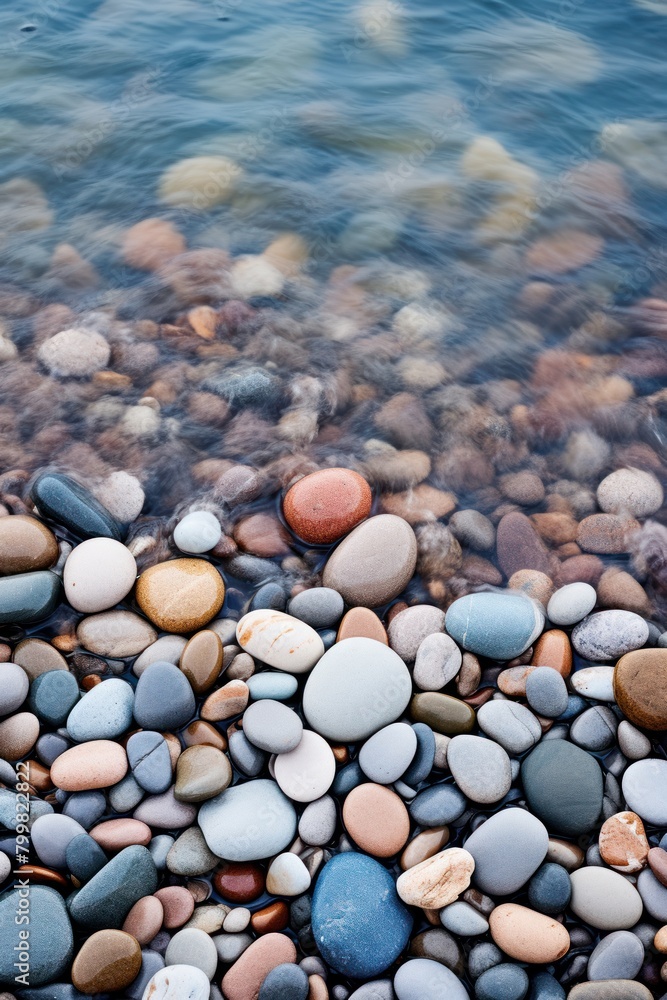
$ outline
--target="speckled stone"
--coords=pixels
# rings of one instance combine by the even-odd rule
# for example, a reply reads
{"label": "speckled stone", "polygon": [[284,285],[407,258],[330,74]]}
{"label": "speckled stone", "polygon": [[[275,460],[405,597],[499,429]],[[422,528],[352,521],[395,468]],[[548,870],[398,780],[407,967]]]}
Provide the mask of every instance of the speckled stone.
{"label": "speckled stone", "polygon": [[212,564],[203,559],[183,558],[160,563],[145,570],[138,579],[135,590],[137,603],[146,616],[159,628],[167,632],[186,633],[201,628],[217,615],[223,605],[225,589],[222,577]]}
{"label": "speckled stone", "polygon": [[613,659],[644,646],[648,639],[649,631],[647,623],[638,615],[632,612],[616,610],[598,612],[582,620],[573,630],[571,638],[574,648],[583,658],[594,661],[603,661]]}
{"label": "speckled stone", "polygon": [[590,614],[595,606],[597,598],[596,591],[590,584],[582,582],[576,582],[561,587],[552,595],[547,606],[547,616],[554,625],[569,626],[577,623]]}
{"label": "speckled stone", "polygon": [[83,696],[72,709],[67,718],[67,729],[71,738],[78,742],[93,740],[108,740],[119,736],[129,729],[132,722],[134,702],[134,691],[127,682],[118,678],[110,678],[98,684]]}
{"label": "speckled stone", "polygon": [[512,594],[476,593],[457,599],[449,608],[446,615],[446,630],[463,648],[479,655],[499,660],[510,660],[520,655],[533,643],[544,627],[544,616],[535,603],[523,596]]}
{"label": "speckled stone", "polygon": [[56,537],[39,519],[26,515],[17,514],[0,518],[0,573],[9,575],[48,569],[57,560],[59,552]]}
{"label": "speckled stone", "polygon": [[323,572],[322,584],[338,591],[348,604],[373,608],[385,604],[400,594],[414,574],[417,558],[417,543],[413,530],[407,522],[395,515],[383,514],[378,515],[359,525],[344,539],[329,558]]}
{"label": "speckled stone", "polygon": [[537,667],[529,673],[526,679],[526,697],[532,710],[542,716],[549,718],[557,718],[566,710],[568,702],[568,693],[564,679],[558,671],[548,666]]}
{"label": "speckled stone", "polygon": [[441,609],[428,605],[417,605],[406,608],[392,617],[388,627],[388,634],[390,646],[407,662],[413,662],[416,658],[419,647],[428,636],[444,632],[445,614]]}
{"label": "speckled stone", "polygon": [[370,514],[372,499],[371,490],[366,480],[356,472],[342,467],[317,471],[300,479],[286,494],[283,503],[283,511],[286,521],[295,534],[311,544],[330,544],[349,532]]}
{"label": "speckled stone", "polygon": [[135,613],[124,610],[117,610],[104,612],[84,618],[77,628],[77,637],[81,645],[90,652],[105,656],[123,658],[137,655],[157,640],[157,632],[147,621]]}
{"label": "speckled stone", "polygon": [[451,637],[442,632],[436,632],[426,636],[420,644],[417,651],[413,671],[413,679],[416,686],[423,691],[438,691],[445,687],[459,672],[462,662],[462,655],[459,648]]}
{"label": "speckled stone", "polygon": [[614,673],[614,696],[624,715],[632,722],[645,729],[654,730],[667,730],[667,649],[658,648],[638,650],[627,653],[618,660]]}

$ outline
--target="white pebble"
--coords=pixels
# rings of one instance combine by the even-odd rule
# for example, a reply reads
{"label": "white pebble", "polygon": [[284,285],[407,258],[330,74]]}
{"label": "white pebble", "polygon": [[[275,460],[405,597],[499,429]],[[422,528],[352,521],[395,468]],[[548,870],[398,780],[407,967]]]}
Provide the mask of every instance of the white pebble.
{"label": "white pebble", "polygon": [[235,907],[228,913],[223,922],[222,929],[227,933],[239,933],[243,931],[248,927],[251,917],[251,911],[245,907]]}
{"label": "white pebble", "polygon": [[594,609],[597,598],[596,591],[591,585],[581,582],[576,582],[562,587],[555,592],[550,599],[547,608],[547,616],[554,625],[572,625],[580,621]]}
{"label": "white pebble", "polygon": [[570,678],[570,684],[577,693],[587,698],[608,702],[614,702],[613,686],[614,666],[603,666],[588,667],[575,671]]}
{"label": "white pebble", "polygon": [[193,511],[180,520],[174,531],[174,541],[177,547],[183,552],[191,554],[198,554],[207,552],[214,548],[222,536],[222,528],[214,514],[208,511]]}
{"label": "white pebble", "polygon": [[209,1000],[210,990],[210,981],[203,971],[192,966],[182,965],[167,966],[158,971],[149,981],[143,993],[142,1000]]}
{"label": "white pebble", "polygon": [[284,896],[299,896],[310,888],[311,879],[307,869],[303,862],[296,854],[286,852],[277,856],[270,865],[267,873],[266,884],[267,891],[272,894]]}

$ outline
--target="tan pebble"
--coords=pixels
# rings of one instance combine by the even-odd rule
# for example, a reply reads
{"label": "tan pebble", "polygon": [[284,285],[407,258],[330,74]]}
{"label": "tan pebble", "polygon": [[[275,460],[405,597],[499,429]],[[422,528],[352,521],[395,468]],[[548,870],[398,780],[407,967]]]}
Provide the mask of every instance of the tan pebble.
{"label": "tan pebble", "polygon": [[158,634],[151,625],[137,614],[124,610],[112,610],[84,618],[77,627],[76,636],[80,645],[89,651],[104,656],[123,658],[137,655],[158,639]]}
{"label": "tan pebble", "polygon": [[265,934],[253,942],[224,975],[221,984],[222,991],[227,1000],[256,1000],[261,984],[272,969],[281,964],[296,962],[296,950],[290,938],[283,934],[274,932]]}
{"label": "tan pebble", "polygon": [[65,791],[78,791],[109,787],[122,779],[128,771],[128,763],[125,751],[119,744],[106,740],[95,740],[78,745],[67,750],[56,759],[51,768],[51,776],[55,786]]}
{"label": "tan pebble", "polygon": [[239,680],[246,681],[255,673],[255,664],[253,658],[247,653],[243,652],[236,655],[231,662],[226,672],[226,677],[230,680]]}
{"label": "tan pebble", "polygon": [[531,506],[539,503],[544,499],[545,493],[544,486],[539,476],[527,470],[514,473],[509,473],[500,477],[498,484],[501,493],[508,499],[516,503],[526,506]]}
{"label": "tan pebble", "polygon": [[647,864],[649,845],[642,820],[636,813],[629,811],[617,813],[606,820],[600,829],[599,840],[599,850],[604,861],[617,871],[626,874],[637,872],[643,869]]}
{"label": "tan pebble", "polygon": [[409,841],[402,853],[400,859],[400,868],[405,871],[432,857],[446,845],[449,839],[449,828],[444,826],[427,829],[418,834]]}
{"label": "tan pebble", "polygon": [[343,821],[348,832],[357,845],[363,850],[376,857],[391,857],[400,851],[406,842],[410,829],[410,822],[406,808],[399,796],[387,787],[372,783],[365,783],[353,788],[346,798],[343,807]]}
{"label": "tan pebble", "polygon": [[183,926],[192,916],[194,909],[194,900],[190,892],[182,886],[168,886],[157,891],[154,895],[161,903],[164,913],[163,922],[166,929],[173,929]]}
{"label": "tan pebble", "polygon": [[533,653],[530,663],[531,667],[547,666],[557,670],[565,678],[570,676],[572,665],[572,651],[568,635],[560,629],[550,629],[543,633],[535,644]]}
{"label": "tan pebble", "polygon": [[49,568],[58,559],[59,551],[57,541],[53,533],[39,519],[26,515],[16,514],[0,518],[0,574],[4,575],[30,572]]}
{"label": "tan pebble", "polygon": [[0,758],[10,761],[16,761],[28,754],[36,742],[39,735],[40,724],[38,718],[30,712],[21,712],[0,722]]}
{"label": "tan pebble", "polygon": [[367,608],[359,607],[353,607],[346,612],[340,623],[337,635],[337,642],[353,637],[360,637],[371,638],[388,645],[388,638],[385,628],[375,612]]}
{"label": "tan pebble", "polygon": [[545,861],[559,864],[569,872],[575,871],[583,865],[585,856],[583,850],[575,844],[558,838],[550,838],[548,842],[548,847]]}
{"label": "tan pebble", "polygon": [[451,848],[440,852],[409,869],[399,876],[396,886],[399,895],[406,904],[429,909],[439,909],[454,901],[469,885],[475,865],[472,855],[460,848]]}
{"label": "tan pebble", "polygon": [[434,768],[443,771],[449,770],[447,762],[447,749],[452,738],[434,731],[435,743]]}
{"label": "tan pebble", "polygon": [[186,250],[185,239],[171,222],[158,218],[148,218],[134,225],[124,233],[121,248],[124,261],[131,266],[141,270],[156,271],[169,260]]}
{"label": "tan pebble", "polygon": [[453,493],[439,490],[432,486],[422,483],[412,489],[397,493],[383,493],[380,499],[380,510],[385,513],[394,514],[401,517],[413,526],[428,521],[437,520],[447,516],[455,509],[457,501]]}
{"label": "tan pebble", "polygon": [[249,697],[249,690],[247,684],[241,680],[232,680],[208,696],[201,708],[200,714],[205,721],[215,722],[230,718],[244,711],[248,703]]}
{"label": "tan pebble", "polygon": [[535,668],[534,666],[525,665],[509,667],[501,671],[497,678],[497,684],[500,691],[507,696],[516,697],[525,697],[526,693],[526,681],[528,676]]}
{"label": "tan pebble", "polygon": [[226,917],[229,911],[229,907],[219,904],[209,904],[211,905],[196,906],[192,915],[185,925],[187,928],[196,928],[201,930],[208,934],[213,934],[218,932],[222,927]]}
{"label": "tan pebble", "polygon": [[580,522],[576,541],[585,552],[600,554],[620,554],[628,552],[631,538],[639,530],[640,526],[636,520],[613,514],[594,514],[585,518]]}
{"label": "tan pebble", "polygon": [[223,646],[218,634],[211,630],[203,630],[198,632],[189,640],[180,656],[179,666],[188,679],[195,693],[200,695],[207,690],[215,683],[222,669],[223,653]]}
{"label": "tan pebble", "polygon": [[154,896],[144,896],[134,904],[123,923],[122,930],[136,938],[140,945],[148,945],[158,933],[163,924],[164,912],[161,902]]}
{"label": "tan pebble", "polygon": [[521,569],[512,574],[508,582],[508,589],[517,590],[538,601],[546,607],[550,598],[556,589],[550,577],[537,570]]}
{"label": "tan pebble", "polygon": [[457,695],[462,698],[468,697],[476,691],[481,681],[481,665],[476,655],[469,652],[463,652],[462,664],[456,679]]}
{"label": "tan pebble", "polygon": [[71,972],[73,985],[80,991],[86,994],[94,994],[120,991],[129,985],[137,976],[141,967],[141,951],[138,941],[131,935],[121,930],[105,929],[92,934],[83,944],[74,961]]}
{"label": "tan pebble", "polygon": [[215,338],[218,320],[216,311],[212,307],[204,305],[193,308],[187,313],[187,319],[195,334],[204,340],[210,341]]}
{"label": "tan pebble", "polygon": [[651,602],[641,584],[630,574],[615,567],[611,567],[602,574],[597,586],[598,605],[605,608],[625,610],[644,616],[650,615],[652,608]]}
{"label": "tan pebble", "polygon": [[557,546],[573,543],[577,537],[578,523],[571,513],[562,511],[551,511],[544,513],[538,513],[530,515],[530,519],[542,539],[552,545]]}
{"label": "tan pebble", "polygon": [[228,787],[232,779],[232,769],[228,757],[217,748],[205,745],[190,746],[179,756],[176,771],[176,780],[174,792],[176,799],[183,802],[199,802],[213,797]]}
{"label": "tan pebble", "polygon": [[566,954],[570,946],[570,936],[564,926],[552,918],[523,906],[511,903],[506,903],[496,907],[489,916],[490,931],[495,944],[509,956],[521,962],[544,964],[555,962]]}
{"label": "tan pebble", "polygon": [[308,990],[307,1000],[329,1000],[329,993],[324,979],[320,975],[313,974],[308,977],[309,991]]}
{"label": "tan pebble", "polygon": [[597,235],[574,229],[562,229],[554,233],[541,238],[532,243],[526,254],[525,262],[528,270],[532,273],[559,275],[579,268],[590,263],[600,255],[605,241]]}
{"label": "tan pebble", "polygon": [[157,564],[144,571],[137,581],[135,592],[138,606],[157,627],[167,632],[186,633],[201,628],[217,615],[224,603],[225,589],[222,577],[212,564],[203,559],[193,558],[180,558]]}
{"label": "tan pebble", "polygon": [[119,851],[128,846],[135,845],[147,846],[150,842],[152,835],[151,828],[141,821],[129,818],[120,818],[99,823],[89,831],[91,837],[106,851]]}
{"label": "tan pebble", "polygon": [[667,925],[663,925],[656,933],[653,942],[656,949],[663,954],[667,954]]}

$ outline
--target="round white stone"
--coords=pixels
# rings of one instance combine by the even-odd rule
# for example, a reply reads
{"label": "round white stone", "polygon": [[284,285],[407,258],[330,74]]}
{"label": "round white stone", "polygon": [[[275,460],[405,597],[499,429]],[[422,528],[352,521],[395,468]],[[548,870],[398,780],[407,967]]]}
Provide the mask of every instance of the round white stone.
{"label": "round white stone", "polygon": [[300,674],[309,671],[324,654],[324,644],[318,633],[304,622],[285,613],[268,609],[262,609],[250,612],[241,618],[237,626],[236,634],[239,645],[250,655],[275,668],[294,674]]}
{"label": "round white stone", "polygon": [[334,779],[336,766],[333,752],[329,744],[318,734],[309,730],[304,730],[302,738],[297,748],[287,753],[280,754],[275,758],[274,769],[276,781],[284,793],[292,800],[298,802],[312,802],[324,795],[330,787]]}
{"label": "round white stone", "polygon": [[576,582],[560,588],[553,594],[548,603],[547,610],[547,616],[553,624],[564,626],[576,624],[589,614],[595,606],[597,599],[596,590],[590,585],[583,582]]}
{"label": "round white stone", "polygon": [[209,1000],[210,990],[210,982],[206,974],[192,965],[170,965],[158,971],[149,981],[142,996],[142,1000]]}
{"label": "round white stone", "polygon": [[209,981],[213,979],[218,963],[218,956],[216,948],[209,934],[199,928],[190,927],[179,930],[171,939],[164,954],[166,966],[187,966],[193,969],[201,970],[207,977]]}
{"label": "round white stone", "polygon": [[192,511],[179,521],[174,530],[174,542],[181,551],[190,554],[200,554],[209,551],[215,547],[222,535],[222,529],[218,520],[211,511]]}
{"label": "round white stone", "polygon": [[576,692],[584,697],[599,701],[614,702],[613,685],[614,667],[607,665],[602,666],[586,667],[572,673],[570,680],[570,685]]}
{"label": "round white stone", "polygon": [[570,906],[573,912],[584,921],[597,929],[608,931],[632,928],[641,917],[643,908],[641,896],[635,887],[621,874],[598,866],[585,866],[571,873],[572,896]]}
{"label": "round white stone", "polygon": [[647,517],[657,512],[663,504],[663,489],[657,478],[650,472],[633,468],[622,468],[611,473],[600,482],[597,491],[598,504],[603,512],[618,513],[626,512],[636,518]]}
{"label": "round white stone", "polygon": [[297,896],[307,891],[311,883],[311,878],[305,865],[297,855],[288,851],[277,856],[271,863],[267,873],[266,888],[269,893],[281,896]]}
{"label": "round white stone", "polygon": [[75,547],[67,558],[64,568],[63,579],[65,594],[69,602],[76,610],[87,613],[95,613],[110,609],[122,600],[133,587],[137,574],[136,560],[127,547],[114,539],[99,537],[84,541]]}

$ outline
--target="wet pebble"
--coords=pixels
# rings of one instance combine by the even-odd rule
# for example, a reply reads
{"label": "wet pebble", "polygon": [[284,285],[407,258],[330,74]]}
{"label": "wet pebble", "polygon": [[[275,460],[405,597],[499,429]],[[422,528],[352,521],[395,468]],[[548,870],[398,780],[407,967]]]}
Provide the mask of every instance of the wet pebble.
{"label": "wet pebble", "polygon": [[65,526],[77,536],[85,539],[100,537],[112,538],[119,541],[122,536],[122,530],[119,524],[99,501],[94,498],[90,492],[70,477],[57,473],[46,472],[38,476],[31,488],[31,498],[39,510],[58,524]]}
{"label": "wet pebble", "polygon": [[544,625],[544,617],[536,605],[526,597],[510,594],[478,593],[459,598],[449,607],[446,617],[446,630],[463,648],[479,655],[499,660],[510,660],[524,652],[540,634]]}
{"label": "wet pebble", "polygon": [[26,515],[18,514],[0,518],[0,573],[10,575],[48,569],[57,561],[59,552],[57,541],[52,531],[37,518]]}
{"label": "wet pebble", "polygon": [[134,716],[138,724],[146,729],[158,730],[179,728],[191,719],[195,710],[195,699],[191,686],[183,672],[172,664],[159,661],[150,665],[142,672],[135,691]]}
{"label": "wet pebble", "polygon": [[0,578],[0,624],[28,624],[40,621],[49,616],[58,605],[61,595],[61,580],[55,573],[47,570],[14,575]]}
{"label": "wet pebble", "polygon": [[667,728],[667,649],[644,649],[627,653],[618,660],[614,673],[613,688],[615,699],[619,707],[630,722],[649,730],[663,730]]}
{"label": "wet pebble", "polygon": [[95,613],[109,609],[124,599],[133,586],[137,575],[137,567],[134,557],[124,545],[112,538],[93,538],[82,542],[73,549],[65,564],[63,575],[63,585],[66,598],[76,610],[87,613]]}
{"label": "wet pebble", "polygon": [[204,801],[217,795],[230,785],[232,778],[232,770],[228,757],[216,747],[205,745],[197,745],[185,749],[179,756],[176,769],[176,780],[173,793],[178,801],[189,803]]}
{"label": "wet pebble", "polygon": [[214,514],[209,511],[202,510],[190,512],[178,522],[174,530],[174,542],[180,551],[189,554],[199,554],[207,552],[214,548],[222,536],[222,529],[220,523]]}
{"label": "wet pebble", "polygon": [[468,837],[464,844],[465,848],[475,860],[474,884],[484,892],[494,895],[510,895],[525,885],[544,860],[548,849],[548,833],[543,823],[525,809],[509,808],[492,815]]}
{"label": "wet pebble", "polygon": [[461,667],[462,659],[461,651],[452,638],[443,632],[435,632],[426,636],[421,642],[417,650],[413,672],[413,679],[416,686],[422,691],[438,691],[445,687],[458,673]]}
{"label": "wet pebble", "polygon": [[318,471],[302,478],[287,492],[283,501],[283,510],[286,521],[297,536],[312,544],[330,544],[345,535],[370,514],[372,499],[370,487],[364,478],[352,470],[341,468],[335,468]]}
{"label": "wet pebble", "polygon": [[95,933],[86,940],[75,958],[71,972],[73,984],[84,994],[95,994],[122,990],[132,982],[138,974],[141,966],[141,951],[137,940],[129,934],[120,930],[106,929]]}
{"label": "wet pebble", "polygon": [[396,515],[382,514],[371,518],[354,529],[340,544],[329,558],[324,569],[322,580],[323,584],[339,592],[347,604],[371,608],[383,605],[400,594],[413,575],[417,559],[417,543],[413,530],[408,523]]}
{"label": "wet pebble", "polygon": [[182,558],[159,563],[143,571],[137,580],[135,594],[139,607],[152,623],[164,631],[179,633],[187,633],[203,627],[217,615],[223,605],[225,589],[222,577],[215,567],[204,559]]}
{"label": "wet pebble", "polygon": [[538,743],[542,735],[542,729],[536,717],[526,706],[507,700],[490,700],[480,707],[477,714],[477,719],[481,729],[510,754],[521,754]]}

